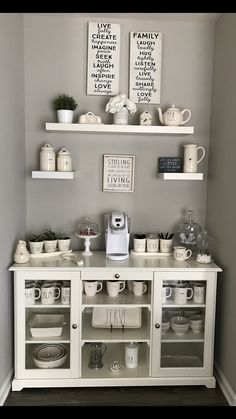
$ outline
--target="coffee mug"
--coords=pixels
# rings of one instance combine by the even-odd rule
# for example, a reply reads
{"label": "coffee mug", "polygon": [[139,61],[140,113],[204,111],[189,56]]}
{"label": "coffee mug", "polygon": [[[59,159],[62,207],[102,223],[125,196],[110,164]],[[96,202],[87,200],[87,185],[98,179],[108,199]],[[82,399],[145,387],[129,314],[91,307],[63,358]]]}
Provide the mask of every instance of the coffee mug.
{"label": "coffee mug", "polygon": [[41,288],[41,303],[46,305],[50,305],[55,303],[53,302],[57,299],[59,299],[60,295],[61,292],[59,287],[53,285],[53,283],[44,283]]}
{"label": "coffee mug", "polygon": [[172,246],[173,240],[171,239],[160,239],[160,249],[161,253],[167,253],[171,252],[172,248]]}
{"label": "coffee mug", "polygon": [[[33,283],[30,283],[25,285],[25,303],[26,305],[30,305],[35,304],[35,300],[39,299],[41,295],[41,291],[40,288],[35,287]],[[36,295],[36,292],[38,292],[38,295]]]}
{"label": "coffee mug", "polygon": [[183,261],[191,257],[192,255],[192,251],[189,249],[187,249],[183,246],[175,246],[174,249],[173,256],[175,260],[179,261]]}
{"label": "coffee mug", "polygon": [[193,302],[199,304],[203,304],[205,299],[205,288],[204,284],[200,283],[194,283],[193,286]]}
{"label": "coffee mug", "polygon": [[125,286],[125,281],[115,280],[111,281],[107,281],[107,291],[109,295],[109,296],[114,297],[118,296],[118,294],[124,290]]}
{"label": "coffee mug", "polygon": [[97,293],[101,291],[103,287],[103,283],[99,281],[93,280],[95,281],[85,281],[85,287],[84,285],[85,290],[85,294],[88,296],[95,296],[96,294]]}
{"label": "coffee mug", "polygon": [[166,299],[169,298],[172,294],[172,288],[168,286],[163,286],[162,289],[162,303],[166,303]]}
{"label": "coffee mug", "polygon": [[159,249],[159,240],[154,234],[150,234],[147,238],[147,252],[152,253],[157,253]]}
{"label": "coffee mug", "polygon": [[146,251],[146,240],[148,239],[144,238],[142,239],[134,238],[134,251],[137,252],[141,253]]}
{"label": "coffee mug", "polygon": [[176,304],[186,304],[187,302],[187,300],[191,299],[193,296],[193,289],[188,287],[186,287],[183,285],[181,286],[179,285],[175,287],[174,300]]}
{"label": "coffee mug", "polygon": [[61,300],[62,304],[67,305],[71,304],[70,303],[70,284],[69,282],[67,283],[63,283],[61,289]]}
{"label": "coffee mug", "polygon": [[143,281],[132,281],[132,289],[135,296],[141,296],[145,293],[147,292],[147,284]]}

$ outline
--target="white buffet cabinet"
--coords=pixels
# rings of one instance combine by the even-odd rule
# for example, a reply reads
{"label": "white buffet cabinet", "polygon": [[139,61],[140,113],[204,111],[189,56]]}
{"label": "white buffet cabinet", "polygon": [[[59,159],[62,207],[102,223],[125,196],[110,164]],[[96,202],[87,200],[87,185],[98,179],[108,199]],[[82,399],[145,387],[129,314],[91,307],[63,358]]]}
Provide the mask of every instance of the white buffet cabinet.
{"label": "white buffet cabinet", "polygon": [[[131,256],[126,261],[118,262],[107,260],[104,252],[97,251],[91,256],[83,257],[84,265],[79,267],[73,260],[65,260],[62,256],[31,258],[30,262],[25,264],[14,264],[10,269],[14,274],[15,359],[15,373],[12,385],[13,391],[18,391],[25,387],[56,387],[176,385],[204,385],[209,388],[216,387],[213,372],[214,337],[217,274],[222,269],[214,263],[201,264],[192,259],[182,262],[175,261],[172,257]],[[59,288],[63,281],[69,281],[71,296],[69,304],[62,304],[60,297],[52,304],[42,304],[40,298],[30,305],[25,304],[25,286],[27,281],[33,281],[36,286],[41,286],[45,281],[56,283]],[[103,308],[109,313],[138,308],[141,312],[141,322],[137,327],[94,327],[93,310],[98,307]],[[179,283],[192,283],[196,281],[205,284],[205,301],[201,304],[197,304],[190,300],[185,304],[181,305],[175,303],[171,296],[162,304],[162,288],[164,283],[171,287]],[[177,335],[171,328],[166,332],[162,331],[162,316],[171,316],[181,312],[185,317],[197,312],[204,315],[204,330],[196,334],[190,329],[182,335]],[[60,367],[51,366],[47,368],[38,367],[33,360],[33,355],[39,346],[45,344],[62,345],[67,354],[65,362]],[[49,317],[57,315],[64,319],[60,336],[32,336],[30,327],[32,317],[43,314]],[[96,343],[103,343],[107,348],[102,360],[103,368],[93,369],[88,367],[92,346]],[[128,369],[125,364],[125,347],[127,343],[138,343],[138,367]],[[116,297],[111,297],[107,294],[106,280],[126,280],[126,288]],[[102,281],[103,289],[92,298],[84,294],[84,281],[95,281]],[[129,281],[146,280],[147,292],[140,297],[135,296],[129,286]],[[117,360],[125,366],[118,372],[111,371],[110,365]],[[49,326],[53,324],[49,320]]]}

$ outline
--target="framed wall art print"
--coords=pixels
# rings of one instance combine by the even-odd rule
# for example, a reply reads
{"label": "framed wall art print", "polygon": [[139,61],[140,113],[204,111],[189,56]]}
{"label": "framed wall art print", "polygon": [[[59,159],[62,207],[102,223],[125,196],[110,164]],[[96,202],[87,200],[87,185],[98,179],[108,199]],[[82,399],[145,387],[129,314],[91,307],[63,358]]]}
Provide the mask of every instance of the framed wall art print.
{"label": "framed wall art print", "polygon": [[127,155],[103,155],[103,191],[108,192],[133,192],[134,188],[134,178],[135,160],[135,156]]}

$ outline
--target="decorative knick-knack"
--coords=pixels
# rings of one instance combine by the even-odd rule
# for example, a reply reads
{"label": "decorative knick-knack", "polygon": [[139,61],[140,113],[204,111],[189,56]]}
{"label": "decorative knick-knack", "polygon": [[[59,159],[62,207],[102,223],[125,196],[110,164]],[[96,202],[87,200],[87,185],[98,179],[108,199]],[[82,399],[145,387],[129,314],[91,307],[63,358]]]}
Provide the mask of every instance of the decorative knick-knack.
{"label": "decorative knick-knack", "polygon": [[30,255],[26,247],[26,242],[22,240],[19,240],[14,254],[13,257],[15,263],[27,263],[30,259]]}

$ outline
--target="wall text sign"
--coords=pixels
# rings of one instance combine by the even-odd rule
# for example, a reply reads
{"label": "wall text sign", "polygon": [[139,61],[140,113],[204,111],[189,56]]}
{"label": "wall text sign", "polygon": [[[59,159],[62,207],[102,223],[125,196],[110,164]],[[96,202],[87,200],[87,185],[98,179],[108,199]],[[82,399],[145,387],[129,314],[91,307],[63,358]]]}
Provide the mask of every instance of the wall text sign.
{"label": "wall text sign", "polygon": [[130,99],[136,103],[160,103],[161,66],[162,34],[157,32],[130,32],[130,72],[129,95]]}
{"label": "wall text sign", "polygon": [[103,174],[103,191],[118,192],[133,192],[134,186],[134,175],[135,157],[128,155],[104,155]]}
{"label": "wall text sign", "polygon": [[88,50],[87,83],[87,95],[117,95],[119,90],[119,69],[120,47],[120,24],[97,22],[88,22]]}

